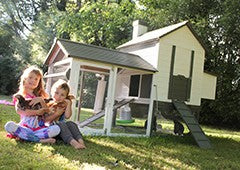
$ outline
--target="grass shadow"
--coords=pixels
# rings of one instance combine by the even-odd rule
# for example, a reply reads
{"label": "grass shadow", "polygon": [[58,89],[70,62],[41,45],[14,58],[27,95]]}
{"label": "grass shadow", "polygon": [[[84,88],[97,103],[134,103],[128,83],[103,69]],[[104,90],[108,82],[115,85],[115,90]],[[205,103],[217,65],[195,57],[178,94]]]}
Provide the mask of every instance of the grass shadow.
{"label": "grass shadow", "polygon": [[82,150],[77,150],[72,147],[61,142],[51,145],[27,142],[20,142],[6,138],[6,133],[3,128],[4,124],[10,120],[19,121],[19,116],[15,112],[14,106],[4,106],[0,105],[0,169],[85,169],[102,169],[106,168],[113,169],[240,169],[239,161],[240,159],[240,154],[239,150],[240,146],[240,132],[221,131],[219,130],[206,129],[207,134],[212,146],[212,149],[203,149],[199,148],[191,135],[186,135],[182,137],[166,134],[156,133],[150,138],[118,137],[95,137],[85,136],[85,142],[88,149]]}

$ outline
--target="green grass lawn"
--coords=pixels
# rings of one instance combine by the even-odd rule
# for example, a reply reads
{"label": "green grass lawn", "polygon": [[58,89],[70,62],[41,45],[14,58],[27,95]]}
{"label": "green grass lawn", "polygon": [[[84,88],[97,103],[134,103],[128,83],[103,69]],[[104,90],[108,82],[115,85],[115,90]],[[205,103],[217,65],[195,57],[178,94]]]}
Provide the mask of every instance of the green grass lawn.
{"label": "green grass lawn", "polygon": [[0,96],[0,100],[12,101],[12,97],[11,96],[1,95]]}
{"label": "green grass lawn", "polygon": [[[198,148],[192,137],[188,135],[181,137],[165,134],[157,134],[150,138],[116,137],[95,137],[85,136],[85,142],[88,149],[82,150],[76,150],[71,147],[60,142],[52,145],[36,143],[15,141],[14,139],[6,138],[6,133],[3,128],[5,123],[10,120],[18,122],[20,117],[16,114],[13,106],[0,105],[0,169],[72,169],[145,169],[212,169],[240,169],[240,151],[240,132],[225,130],[221,130],[203,126],[203,128],[211,142],[213,148],[207,150]],[[115,167],[114,163],[117,161],[118,163]],[[168,126],[167,124],[162,126]]]}

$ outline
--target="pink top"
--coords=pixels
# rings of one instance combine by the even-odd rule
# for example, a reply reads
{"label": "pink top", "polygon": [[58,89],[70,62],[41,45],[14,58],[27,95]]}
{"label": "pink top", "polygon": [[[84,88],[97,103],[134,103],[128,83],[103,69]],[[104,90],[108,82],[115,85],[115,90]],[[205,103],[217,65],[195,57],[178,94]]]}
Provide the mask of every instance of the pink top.
{"label": "pink top", "polygon": [[[20,120],[19,125],[21,125],[29,128],[35,131],[36,130],[38,130],[47,126],[44,125],[44,122],[42,118],[42,116],[38,116],[34,115],[35,116],[29,116],[22,114],[20,114]],[[28,100],[31,99],[35,98],[36,96],[31,95],[27,94],[25,98],[26,99]],[[14,97],[13,102],[15,105],[16,107],[16,103],[17,99],[15,98]]]}

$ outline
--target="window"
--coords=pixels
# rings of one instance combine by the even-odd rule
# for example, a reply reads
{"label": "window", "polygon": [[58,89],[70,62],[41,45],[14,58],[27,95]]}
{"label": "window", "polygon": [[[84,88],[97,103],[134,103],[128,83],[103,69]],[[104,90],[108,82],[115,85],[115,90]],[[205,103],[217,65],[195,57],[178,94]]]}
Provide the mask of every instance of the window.
{"label": "window", "polygon": [[139,97],[138,96],[139,87],[140,81],[140,75],[133,75],[132,77],[131,75],[130,81],[130,85],[129,96]]}
{"label": "window", "polygon": [[129,96],[144,98],[150,98],[151,87],[152,79],[152,75],[150,74],[146,74],[144,75],[132,75],[130,79],[130,85]]}

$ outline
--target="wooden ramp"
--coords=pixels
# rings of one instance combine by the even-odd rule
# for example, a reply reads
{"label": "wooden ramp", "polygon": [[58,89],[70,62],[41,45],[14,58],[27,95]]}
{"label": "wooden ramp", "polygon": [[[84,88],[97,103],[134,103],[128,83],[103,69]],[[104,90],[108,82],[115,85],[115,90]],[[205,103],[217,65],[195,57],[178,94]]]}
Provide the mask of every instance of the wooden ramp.
{"label": "wooden ramp", "polygon": [[211,148],[211,145],[209,139],[208,139],[203,131],[199,125],[198,121],[197,120],[190,109],[184,102],[180,101],[175,101],[173,100],[172,102],[177,111],[179,112],[184,122],[185,122],[187,126],[194,138],[200,148],[206,148],[204,149]]}
{"label": "wooden ramp", "polygon": [[[78,124],[80,127],[83,127],[98,119],[99,119],[105,115],[105,110],[103,110],[94,115],[83,121]],[[122,106],[132,102],[135,100],[133,99],[124,99],[114,104],[113,108],[113,112],[114,111]]]}

